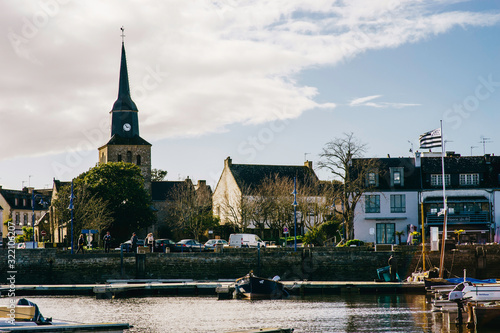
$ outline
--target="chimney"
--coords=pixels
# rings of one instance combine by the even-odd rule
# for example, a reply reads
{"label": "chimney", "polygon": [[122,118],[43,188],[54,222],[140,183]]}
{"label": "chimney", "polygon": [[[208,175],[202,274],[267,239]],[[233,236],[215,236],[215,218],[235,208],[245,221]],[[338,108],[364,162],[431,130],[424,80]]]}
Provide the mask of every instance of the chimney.
{"label": "chimney", "polygon": [[198,185],[199,189],[201,187],[206,187],[206,180],[198,180]]}
{"label": "chimney", "polygon": [[230,167],[232,164],[232,160],[229,155],[225,160],[225,165],[224,163],[225,167],[227,167],[225,166]]}
{"label": "chimney", "polygon": [[311,161],[305,161],[304,164],[305,167],[307,167],[312,170],[313,168],[313,162]]}
{"label": "chimney", "polygon": [[491,155],[489,154],[485,154],[484,156],[486,164],[491,164]]}
{"label": "chimney", "polygon": [[416,153],[415,151],[415,166],[416,168],[420,168],[421,166],[421,153],[417,151]]}

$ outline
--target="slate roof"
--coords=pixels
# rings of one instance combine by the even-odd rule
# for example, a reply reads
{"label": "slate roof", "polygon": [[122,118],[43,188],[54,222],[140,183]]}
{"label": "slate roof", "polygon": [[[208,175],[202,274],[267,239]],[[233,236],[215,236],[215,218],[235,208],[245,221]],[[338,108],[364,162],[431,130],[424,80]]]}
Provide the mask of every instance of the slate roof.
{"label": "slate roof", "polygon": [[63,181],[58,180],[54,179],[55,188],[57,192],[60,191],[61,187],[69,185],[71,185],[71,182]]}
{"label": "slate roof", "polygon": [[160,181],[151,183],[152,199],[154,201],[158,201],[173,200],[174,190],[178,186],[186,187],[187,185],[186,181]]}
{"label": "slate roof", "polygon": [[252,189],[261,184],[266,178],[270,178],[276,175],[288,178],[292,180],[297,176],[297,186],[311,181],[316,183],[319,179],[311,168],[304,166],[267,165],[236,164],[231,164],[229,167],[239,187],[243,191],[248,188]]}
{"label": "slate roof", "polygon": [[[378,189],[388,190],[393,189],[393,190],[400,189],[419,189],[421,184],[420,179],[420,168],[416,168],[414,158],[407,157],[409,158],[381,158],[375,159],[380,163],[379,168],[379,182]],[[402,166],[403,170],[403,186],[391,186],[391,179],[390,168],[397,168]],[[353,159],[353,164],[373,159],[361,158]]]}
{"label": "slate roof", "polygon": [[124,44],[122,41],[121,64],[120,69],[119,90],[118,97],[113,106],[112,111],[138,111],[137,107],[131,98],[129,85],[128,72]]}
{"label": "slate roof", "polygon": [[[0,195],[2,195],[12,210],[16,210],[21,209],[25,210],[28,209],[32,209],[31,203],[32,195],[26,191],[12,190],[0,189]],[[46,202],[50,202],[50,197],[42,194],[35,191],[35,195],[37,195],[35,202],[35,207],[34,205],[35,210],[45,210],[48,209],[39,203],[41,198]],[[16,205],[16,198],[18,199]]]}
{"label": "slate roof", "polygon": [[[421,168],[415,167],[415,159],[410,157],[404,158],[380,158],[376,159],[380,162],[379,171],[379,185],[377,188],[381,190],[395,190],[400,189],[409,190],[436,189],[437,187],[431,185],[431,178],[433,174],[442,174],[441,157],[421,157]],[[500,188],[500,157],[487,155],[483,156],[461,156],[455,155],[444,158],[445,173],[450,175],[451,184],[446,187],[450,189],[467,188]],[[390,186],[390,167],[404,167],[404,186]],[[476,186],[460,185],[460,174],[473,174],[475,173],[479,174],[480,184]],[[359,163],[367,159],[354,159],[353,163]]]}
{"label": "slate roof", "polygon": [[103,146],[110,145],[146,145],[151,146],[151,144],[139,136],[135,136],[131,138],[125,138],[116,134],[111,137],[111,139]]}

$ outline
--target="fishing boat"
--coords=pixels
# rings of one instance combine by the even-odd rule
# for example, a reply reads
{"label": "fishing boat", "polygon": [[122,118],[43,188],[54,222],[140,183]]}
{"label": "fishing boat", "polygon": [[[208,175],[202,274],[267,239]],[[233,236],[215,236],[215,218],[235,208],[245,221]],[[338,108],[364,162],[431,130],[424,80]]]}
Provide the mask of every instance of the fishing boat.
{"label": "fishing boat", "polygon": [[249,274],[236,280],[235,285],[235,294],[236,298],[255,299],[280,299],[289,295],[285,288],[279,277],[277,275],[272,279],[257,277],[251,271]]}
{"label": "fishing boat", "polygon": [[52,320],[52,318],[45,318],[41,313],[37,305],[21,297],[16,304],[10,303],[6,306],[0,306],[0,333],[7,332],[84,332],[88,331],[99,332],[123,332],[124,329],[130,329],[129,323],[106,323],[84,324],[78,324]]}

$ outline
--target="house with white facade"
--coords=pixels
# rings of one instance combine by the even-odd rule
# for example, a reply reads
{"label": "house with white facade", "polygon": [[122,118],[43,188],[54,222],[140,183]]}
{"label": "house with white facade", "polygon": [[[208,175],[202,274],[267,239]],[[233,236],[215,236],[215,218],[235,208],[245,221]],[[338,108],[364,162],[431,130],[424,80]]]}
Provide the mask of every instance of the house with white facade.
{"label": "house with white facade", "polygon": [[[213,214],[219,217],[221,225],[228,224],[237,225],[241,225],[247,211],[245,208],[245,202],[252,201],[252,191],[266,180],[275,177],[285,178],[293,182],[294,177],[299,187],[309,182],[315,183],[319,183],[318,178],[313,170],[311,161],[306,161],[303,166],[277,165],[235,164],[229,156],[224,162],[224,168],[212,196],[212,200]],[[293,187],[289,190],[290,196],[290,207],[293,209],[292,203],[293,199]],[[247,229],[254,229],[257,227],[251,222],[249,222]],[[313,195],[307,199],[314,200]]]}
{"label": "house with white facade", "polygon": [[[397,244],[396,232],[403,232],[405,240],[412,227],[429,237],[430,227],[438,227],[441,234],[443,230],[444,216],[441,212],[444,206],[443,197],[443,180],[441,158],[434,155],[421,154],[417,152],[414,158],[379,158],[380,167],[367,176],[367,181],[375,190],[365,193],[356,208],[354,221],[355,237],[364,241],[380,244]],[[500,204],[500,157],[488,155],[463,157],[450,151],[444,159],[444,177],[448,210],[447,219],[447,238],[458,238],[457,231],[461,230],[460,241],[468,243],[483,243],[492,242],[498,233],[497,226],[500,222],[500,214],[496,214]]]}

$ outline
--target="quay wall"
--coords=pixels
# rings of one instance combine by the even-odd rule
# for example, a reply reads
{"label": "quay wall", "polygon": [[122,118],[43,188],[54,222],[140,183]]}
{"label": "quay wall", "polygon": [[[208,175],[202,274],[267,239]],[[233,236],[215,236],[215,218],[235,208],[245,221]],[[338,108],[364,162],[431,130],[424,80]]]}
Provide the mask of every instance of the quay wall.
{"label": "quay wall", "polygon": [[[226,249],[221,253],[151,253],[138,255],[114,253],[88,252],[84,254],[73,254],[55,249],[16,249],[14,260],[7,249],[0,249],[0,284],[9,284],[8,278],[14,275],[16,284],[70,284],[103,283],[110,279],[182,279],[205,280],[234,279],[242,276],[253,270],[255,274],[265,277],[272,277],[277,274],[284,280],[337,281],[372,281],[377,279],[377,269],[388,265],[388,259],[392,254],[397,258],[399,275],[404,279],[422,265],[421,248],[412,246],[398,246],[392,251],[375,251],[371,248],[362,247],[342,248],[299,248],[296,252],[288,249]],[[467,269],[467,276],[479,278],[500,278],[500,246],[496,244],[480,246],[461,246],[445,253],[445,267],[454,276],[463,276],[463,270]],[[439,252],[426,253],[426,266],[439,266]]]}

